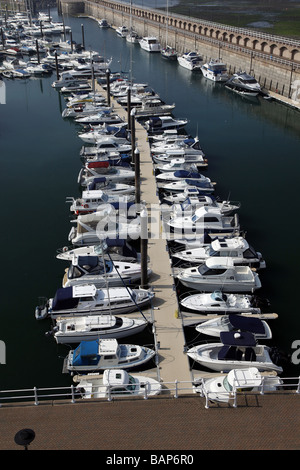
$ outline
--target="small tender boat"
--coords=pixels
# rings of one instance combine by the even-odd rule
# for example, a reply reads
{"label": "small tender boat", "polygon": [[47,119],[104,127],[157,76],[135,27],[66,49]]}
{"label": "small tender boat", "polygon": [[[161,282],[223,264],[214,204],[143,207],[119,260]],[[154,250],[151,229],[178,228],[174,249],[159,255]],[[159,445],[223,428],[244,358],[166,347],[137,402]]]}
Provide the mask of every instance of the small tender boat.
{"label": "small tender boat", "polygon": [[198,392],[207,397],[208,400],[214,402],[221,402],[228,403],[233,397],[235,391],[247,392],[248,391],[274,391],[279,389],[283,382],[279,377],[272,375],[262,375],[256,367],[248,367],[250,368],[233,369],[227,374],[225,374],[209,379],[204,378],[194,383],[194,388],[195,392]]}
{"label": "small tender boat", "polygon": [[147,320],[141,319],[137,319],[125,317],[106,315],[87,315],[81,316],[70,316],[70,318],[62,316],[56,319],[56,323],[52,330],[47,332],[47,336],[53,335],[55,340],[59,344],[70,344],[74,343],[78,344],[82,341],[86,341],[95,340],[103,338],[122,338],[138,334],[145,330],[148,324]]}
{"label": "small tender boat", "polygon": [[161,46],[159,42],[156,37],[150,36],[146,36],[148,37],[143,37],[139,40],[139,44],[142,49],[148,52],[160,52],[161,48]]}
{"label": "small tender boat", "polygon": [[270,328],[267,322],[258,318],[245,315],[237,314],[230,314],[226,315],[223,315],[218,318],[209,320],[199,324],[195,327],[197,332],[210,336],[216,337],[220,337],[221,332],[226,331],[232,331],[237,332],[245,331],[250,332],[254,335],[257,340],[263,339],[264,340],[272,338],[272,333]]}
{"label": "small tender boat", "polygon": [[218,290],[211,293],[201,293],[189,295],[181,300],[180,301],[180,305],[186,310],[196,313],[211,313],[222,314],[235,313],[235,314],[243,312],[243,313],[260,314],[261,310],[256,301],[255,296],[244,294],[236,294],[230,293],[226,294]]}
{"label": "small tender boat", "polygon": [[[141,278],[141,265],[135,262],[133,263],[122,261],[102,260],[100,256],[85,255],[87,256],[78,255],[80,256],[74,255],[70,267],[66,269],[63,279],[63,286],[64,288],[77,285],[82,286],[86,284],[89,285],[94,285],[97,289],[105,286],[113,286],[136,285]],[[147,271],[148,277],[152,273],[149,268]]]}
{"label": "small tender boat", "polygon": [[211,80],[215,82],[222,82],[227,81],[229,77],[227,72],[227,68],[226,64],[219,59],[212,59],[207,63],[206,63],[201,66],[201,70],[204,77]]}
{"label": "small tender boat", "polygon": [[170,116],[158,116],[152,118],[145,122],[145,126],[147,131],[153,133],[159,133],[165,130],[166,129],[181,129],[188,123],[188,119],[175,119]]}
{"label": "small tender boat", "polygon": [[235,266],[231,258],[226,257],[212,258],[207,259],[204,263],[199,266],[180,270],[176,277],[183,285],[196,290],[204,292],[209,292],[217,290],[221,290],[224,292],[253,292],[261,287],[261,283],[258,274],[254,272],[247,266]]}
{"label": "small tender boat", "polygon": [[109,396],[114,398],[136,396],[146,397],[156,395],[158,395],[161,391],[162,386],[158,381],[149,377],[138,375],[134,376],[121,369],[117,370],[108,370],[110,369],[104,371],[103,377],[94,375],[92,376],[77,377],[78,384],[76,390],[84,399],[99,398],[104,398],[108,399]]}
{"label": "small tender boat", "polygon": [[108,339],[103,339],[81,342],[75,350],[71,350],[65,359],[63,370],[73,375],[75,373],[88,373],[101,371],[107,369],[132,369],[143,365],[155,357],[155,350],[147,347],[133,344],[119,344],[115,338]]}
{"label": "small tender boat", "polygon": [[201,66],[203,63],[203,59],[201,55],[194,51],[190,52],[188,52],[183,54],[177,58],[179,65],[189,70],[193,71],[197,71],[201,70]]}
{"label": "small tender boat", "polygon": [[210,244],[196,248],[174,253],[172,256],[182,261],[188,262],[192,264],[200,264],[210,257],[230,257],[235,265],[244,265],[259,269],[265,268],[266,264],[262,257],[261,253],[254,250],[243,237],[233,237],[227,238],[213,240]]}
{"label": "small tender boat", "polygon": [[63,288],[59,288],[53,299],[42,298],[40,304],[36,308],[35,315],[37,320],[43,319],[49,317],[53,318],[64,317],[75,317],[87,315],[90,316],[103,314],[107,315],[111,314],[130,313],[149,305],[154,295],[151,291],[144,289],[134,289],[127,287],[114,287],[98,289],[93,285],[85,284]]}
{"label": "small tender boat", "polygon": [[208,369],[227,372],[233,369],[243,369],[249,367],[255,367],[260,371],[274,371],[282,374],[283,368],[272,361],[272,351],[270,347],[263,345],[258,345],[253,334],[246,332],[239,333],[237,332],[221,332],[220,337],[221,342],[215,343],[209,343],[195,346],[187,350],[187,354],[190,358]]}

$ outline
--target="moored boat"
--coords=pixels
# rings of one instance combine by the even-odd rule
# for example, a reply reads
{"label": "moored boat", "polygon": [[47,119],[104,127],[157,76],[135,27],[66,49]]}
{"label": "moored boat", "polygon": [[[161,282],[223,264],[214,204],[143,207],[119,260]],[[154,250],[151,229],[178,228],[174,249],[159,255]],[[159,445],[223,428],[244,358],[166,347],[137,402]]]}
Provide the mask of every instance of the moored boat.
{"label": "moored boat", "polygon": [[114,338],[107,338],[81,342],[76,349],[70,351],[65,359],[64,364],[63,371],[67,372],[73,375],[75,373],[88,373],[102,371],[106,369],[131,369],[142,366],[155,357],[155,350],[148,347],[132,344],[121,344]]}
{"label": "moored boat", "polygon": [[128,374],[125,370],[108,370],[104,371],[103,376],[78,376],[77,380],[78,382],[76,389],[84,399],[97,398],[105,398],[112,397],[116,399],[120,397],[140,396],[145,397],[157,395],[161,392],[162,385],[156,380],[146,376]]}

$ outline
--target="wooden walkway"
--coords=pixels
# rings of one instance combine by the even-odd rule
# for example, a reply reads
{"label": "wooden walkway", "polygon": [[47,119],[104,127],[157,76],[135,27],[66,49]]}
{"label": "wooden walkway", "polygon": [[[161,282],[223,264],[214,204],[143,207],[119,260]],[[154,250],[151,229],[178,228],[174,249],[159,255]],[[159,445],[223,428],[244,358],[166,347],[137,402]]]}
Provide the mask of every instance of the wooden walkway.
{"label": "wooden walkway", "polygon": [[[165,387],[168,388],[168,383],[172,382],[171,386],[173,389],[175,380],[191,382],[192,378],[187,355],[183,352],[185,341],[181,320],[178,316],[178,304],[176,292],[173,285],[173,275],[166,243],[160,224],[160,203],[157,193],[156,180],[154,175],[153,166],[147,132],[141,124],[135,120],[135,128],[136,146],[140,154],[140,178],[141,200],[145,203],[148,213],[148,248],[149,266],[152,271],[148,286],[154,290],[153,310],[156,340],[159,345],[158,355],[159,363],[157,372]],[[115,112],[127,122],[128,118],[127,111],[110,96],[111,105]],[[107,97],[107,91],[97,84],[96,88]]]}

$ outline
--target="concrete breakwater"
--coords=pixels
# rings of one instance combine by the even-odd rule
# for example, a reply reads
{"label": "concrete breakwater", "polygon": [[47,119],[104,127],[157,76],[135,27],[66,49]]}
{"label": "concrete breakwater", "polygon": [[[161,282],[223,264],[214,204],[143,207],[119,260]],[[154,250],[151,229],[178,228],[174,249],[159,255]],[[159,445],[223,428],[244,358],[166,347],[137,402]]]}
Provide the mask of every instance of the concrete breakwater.
{"label": "concrete breakwater", "polygon": [[114,28],[122,25],[131,26],[142,36],[156,36],[164,47],[166,40],[166,31],[168,27],[168,45],[172,46],[180,53],[193,50],[200,52],[205,60],[220,58],[227,64],[229,73],[233,73],[238,70],[244,70],[252,75],[268,90],[291,99],[298,103],[300,99],[300,41],[269,35],[265,33],[213,23],[198,19],[171,14],[167,16],[165,10],[153,10],[134,5],[130,8],[131,4],[105,0],[100,0],[96,2],[85,0],[58,0],[59,11],[71,15],[85,15],[98,19],[105,18]]}

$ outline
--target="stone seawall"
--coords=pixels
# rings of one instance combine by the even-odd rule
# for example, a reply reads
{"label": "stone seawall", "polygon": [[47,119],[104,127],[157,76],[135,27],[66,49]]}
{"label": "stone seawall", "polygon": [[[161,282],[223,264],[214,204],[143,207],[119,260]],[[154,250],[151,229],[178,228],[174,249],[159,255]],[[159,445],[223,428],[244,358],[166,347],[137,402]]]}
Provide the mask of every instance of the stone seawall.
{"label": "stone seawall", "polygon": [[[168,26],[168,44],[176,49],[179,53],[194,50],[202,54],[205,60],[212,58],[221,58],[227,65],[229,72],[233,73],[238,70],[244,70],[254,76],[266,89],[296,101],[300,101],[300,68],[291,62],[273,57],[269,54],[264,55],[254,50],[226,41],[222,41],[212,37],[208,37],[188,31],[183,31],[178,28]],[[123,25],[130,26],[130,6],[120,8],[120,4],[115,3],[115,7],[106,3],[97,3],[86,0],[83,2],[78,0],[68,1],[60,0],[61,10],[71,15],[81,14],[98,19],[105,18],[114,28]],[[132,16],[132,26],[142,36],[156,36],[164,47],[166,39],[166,26],[159,21],[137,16]]]}

